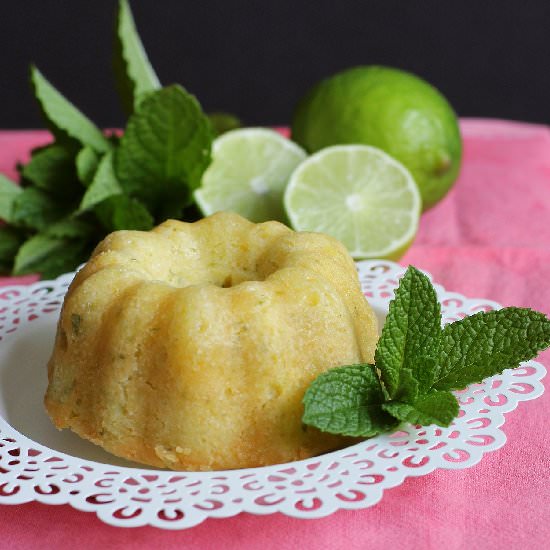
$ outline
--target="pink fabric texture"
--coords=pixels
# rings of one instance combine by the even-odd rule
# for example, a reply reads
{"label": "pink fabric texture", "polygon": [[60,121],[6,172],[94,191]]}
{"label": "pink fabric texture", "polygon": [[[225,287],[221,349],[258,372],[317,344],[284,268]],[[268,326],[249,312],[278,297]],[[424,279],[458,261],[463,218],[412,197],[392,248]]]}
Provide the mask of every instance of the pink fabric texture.
{"label": "pink fabric texture", "polygon": [[[64,506],[48,506],[36,503],[0,507],[0,548],[91,548],[103,548],[270,549],[424,549],[435,548],[456,549],[545,548],[550,537],[550,433],[547,427],[550,416],[550,391],[535,401],[521,403],[517,410],[509,414],[504,428],[508,441],[502,449],[486,455],[479,464],[466,470],[448,471],[440,470],[424,477],[407,479],[401,486],[387,491],[379,505],[361,511],[341,511],[319,520],[298,520],[278,514],[263,517],[244,514],[229,519],[209,520],[189,530],[169,532],[149,527],[124,529],[106,526],[93,515]],[[442,202],[423,215],[417,239],[400,263],[414,265],[432,273],[436,282],[470,297],[490,298],[506,305],[531,307],[550,315],[550,130],[543,126],[501,121],[466,119],[461,126],[465,144],[463,167],[458,183]],[[0,132],[0,172],[15,177],[15,161],[25,161],[31,147],[49,141],[48,134],[41,131]],[[31,281],[33,277],[1,279],[0,284]],[[538,359],[550,367],[550,352],[545,352]]]}

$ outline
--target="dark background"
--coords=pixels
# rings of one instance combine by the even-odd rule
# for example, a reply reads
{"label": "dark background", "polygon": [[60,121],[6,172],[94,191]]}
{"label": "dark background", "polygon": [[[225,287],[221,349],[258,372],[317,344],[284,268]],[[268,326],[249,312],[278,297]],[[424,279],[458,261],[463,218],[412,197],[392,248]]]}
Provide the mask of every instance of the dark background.
{"label": "dark background", "polygon": [[[428,80],[444,93],[461,116],[481,116],[550,123],[550,1],[442,0],[399,0],[233,1],[133,0],[132,6],[139,31],[151,61],[163,84],[178,82],[197,95],[206,110],[226,110],[238,114],[246,124],[287,124],[298,99],[313,83],[344,68],[360,64],[385,64],[409,70]],[[42,127],[42,122],[28,87],[26,70],[31,60],[70,99],[100,126],[119,126],[125,122],[114,90],[110,61],[115,0],[0,0],[0,128]]]}

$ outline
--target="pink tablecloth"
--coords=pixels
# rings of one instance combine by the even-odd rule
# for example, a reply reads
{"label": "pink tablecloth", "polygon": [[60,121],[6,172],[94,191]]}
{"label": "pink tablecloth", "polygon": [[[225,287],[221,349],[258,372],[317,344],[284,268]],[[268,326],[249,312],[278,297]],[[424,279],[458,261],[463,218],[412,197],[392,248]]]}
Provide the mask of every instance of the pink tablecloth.
{"label": "pink tablecloth", "polygon": [[[546,547],[550,538],[550,432],[547,428],[550,415],[550,392],[535,401],[523,403],[509,415],[504,429],[509,440],[503,448],[488,455],[476,466],[466,470],[440,471],[418,478],[409,478],[403,485],[387,491],[379,504],[363,511],[342,511],[320,520],[297,520],[279,514],[261,517],[244,514],[224,520],[210,520],[187,531],[167,532],[152,528],[119,529],[102,524],[93,514],[76,511],[68,506],[48,506],[35,503],[0,507],[0,548],[100,548],[273,549],[423,549],[427,548],[464,549],[536,549]],[[464,120],[462,125],[465,147],[463,170],[459,181],[445,200],[423,216],[417,240],[401,263],[415,265],[432,273],[436,281],[467,296],[489,298],[506,305],[528,306],[550,314],[550,130],[543,126],[487,120]],[[13,176],[15,162],[26,158],[29,148],[48,139],[44,132],[0,132],[0,172]],[[550,352],[539,358],[550,367]]]}

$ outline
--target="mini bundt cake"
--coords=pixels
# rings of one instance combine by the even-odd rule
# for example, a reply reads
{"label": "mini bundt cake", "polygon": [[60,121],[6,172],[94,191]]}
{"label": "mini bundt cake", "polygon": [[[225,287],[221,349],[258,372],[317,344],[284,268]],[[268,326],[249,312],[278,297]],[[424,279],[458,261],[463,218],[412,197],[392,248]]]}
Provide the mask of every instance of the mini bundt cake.
{"label": "mini bundt cake", "polygon": [[53,353],[48,365],[49,383],[45,399],[46,407],[57,428],[68,428],[118,456],[154,466],[188,470],[231,469],[280,463],[305,458],[344,446],[349,440],[320,432],[301,423],[303,393],[315,377],[333,366],[373,361],[377,335],[376,317],[361,292],[355,266],[342,244],[327,235],[295,232],[277,222],[254,224],[233,213],[219,213],[194,223],[169,220],[149,232],[119,231],[107,236],[72,282],[62,307]]}

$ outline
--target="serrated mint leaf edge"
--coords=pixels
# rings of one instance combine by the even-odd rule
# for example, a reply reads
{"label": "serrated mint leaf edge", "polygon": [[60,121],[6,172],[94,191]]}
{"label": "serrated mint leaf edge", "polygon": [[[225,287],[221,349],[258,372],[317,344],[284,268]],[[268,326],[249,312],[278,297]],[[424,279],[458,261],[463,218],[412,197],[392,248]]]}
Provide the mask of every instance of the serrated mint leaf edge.
{"label": "serrated mint leaf edge", "polygon": [[[441,330],[441,307],[435,289],[427,276],[413,266],[409,266],[400,280],[393,299],[389,305],[388,314],[378,342],[375,354],[375,363],[381,374],[381,378],[390,398],[394,397],[399,385],[400,371],[404,368],[412,369],[413,377],[418,366],[415,361],[419,355],[413,353],[414,349],[422,347],[424,354],[435,353]],[[432,315],[421,314],[415,319],[411,318],[412,313],[420,309],[423,313],[429,304]],[[423,380],[419,380],[421,387]],[[422,293],[418,292],[420,287]]]}
{"label": "serrated mint leaf edge", "polygon": [[122,189],[116,177],[113,164],[113,152],[108,152],[100,160],[94,176],[80,203],[78,211],[81,212],[93,208],[95,205],[112,196],[122,194]]}
{"label": "serrated mint leaf edge", "polygon": [[[208,120],[196,98],[178,85],[171,85],[149,94],[130,118],[125,132],[115,153],[115,172],[122,188],[125,192],[142,200],[149,206],[155,203],[161,206],[170,197],[177,197],[181,202],[181,208],[185,207],[192,196],[192,191],[199,186],[201,177],[211,161],[212,131]],[[187,124],[195,130],[188,133],[186,141],[182,141],[181,126],[186,121],[180,116],[184,113],[188,115]],[[164,134],[161,139],[159,135],[159,126]],[[174,135],[180,143],[174,144]],[[150,142],[157,140],[154,148]],[[168,124],[170,131],[165,132]]]}
{"label": "serrated mint leaf edge", "polygon": [[115,45],[113,57],[113,66],[115,74],[115,80],[121,102],[127,114],[132,114],[138,104],[148,92],[159,89],[161,84],[149,60],[142,42],[137,31],[131,8],[127,0],[119,0],[115,29]]}
{"label": "serrated mint leaf edge", "polygon": [[[439,370],[432,387],[439,390],[455,390],[464,389],[469,385],[500,373],[507,369],[517,368],[521,362],[533,359],[542,351],[550,346],[550,320],[542,313],[528,308],[508,307],[486,312],[480,312],[449,324],[444,327],[442,335],[440,353],[438,360]],[[457,346],[452,346],[447,350],[449,342],[454,340],[451,333],[460,328],[471,324],[480,319],[485,319],[489,316],[498,318],[505,317],[510,314],[519,314],[525,317],[531,315],[536,318],[530,322],[539,322],[542,327],[546,327],[546,335],[519,357],[510,357],[510,353],[503,353],[497,350],[492,350],[487,355],[492,361],[483,360],[479,363],[479,353],[470,359],[460,362],[460,358],[468,354],[460,353],[454,359],[452,355]],[[524,345],[526,339],[516,338],[520,348]],[[479,334],[475,337],[480,338]]]}
{"label": "serrated mint leaf edge", "polygon": [[[396,425],[395,421],[381,409],[381,405],[385,399],[379,379],[372,365],[364,364],[357,365],[347,365],[331,369],[320,375],[310,384],[303,397],[304,411],[302,419],[303,423],[317,428],[322,431],[338,435],[357,437],[371,437],[388,430]],[[349,381],[351,377],[357,383],[353,385],[347,383],[347,389],[351,396],[355,392],[355,400],[361,399],[360,393],[356,391],[358,382],[365,391],[373,394],[378,401],[357,406],[331,406],[330,396],[333,403],[338,394],[334,386],[341,390],[346,384],[343,380]],[[332,388],[328,400],[324,398],[325,386]],[[342,420],[344,416],[348,416],[347,420]]]}
{"label": "serrated mint leaf edge", "polygon": [[110,148],[110,143],[92,121],[81,112],[56,89],[43,75],[36,66],[31,65],[31,81],[33,86],[34,94],[40,105],[44,115],[53,128],[60,131],[84,145],[88,145],[98,152],[107,152]]}

